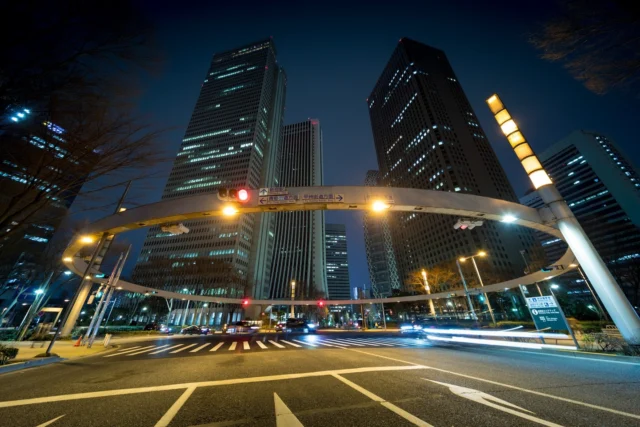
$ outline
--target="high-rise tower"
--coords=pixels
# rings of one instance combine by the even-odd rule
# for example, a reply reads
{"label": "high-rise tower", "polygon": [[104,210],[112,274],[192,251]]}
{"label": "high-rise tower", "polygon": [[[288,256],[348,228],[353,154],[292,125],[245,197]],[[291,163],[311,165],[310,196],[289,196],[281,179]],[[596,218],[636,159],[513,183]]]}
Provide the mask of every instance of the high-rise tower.
{"label": "high-rise tower", "polygon": [[[284,71],[276,62],[276,50],[272,40],[268,39],[214,55],[161,199],[169,199],[216,192],[219,187],[235,188],[246,187],[251,188],[278,186],[278,158],[284,107],[286,79]],[[193,293],[231,297],[258,296],[268,287],[273,240],[273,215],[250,214],[232,218],[217,218],[189,221],[184,224],[191,231],[187,234],[173,235],[154,226],[149,230],[134,273],[135,280],[165,288]],[[157,269],[160,262],[164,268]]]}
{"label": "high-rise tower", "polygon": [[[368,104],[380,175],[380,185],[467,193],[517,202],[515,194],[464,93],[460,84],[443,51],[403,37],[399,43],[368,99]],[[455,217],[414,213],[389,214],[398,269],[401,277],[405,278],[419,269],[454,260],[460,256],[472,254],[483,248],[490,255],[481,263],[490,264],[495,275],[506,277],[522,274],[524,267],[519,251],[532,245],[534,241],[532,233],[517,226],[486,221],[483,226],[470,230],[454,230]]]}
{"label": "high-rise tower", "polygon": [[[275,241],[269,298],[290,298],[289,282],[296,280],[296,294],[302,298],[312,298],[327,295],[327,284],[325,272],[325,260],[324,239],[325,231],[323,211],[300,211],[275,213]],[[280,160],[281,170],[280,187],[323,186],[322,147],[322,134],[319,122],[313,118],[303,122],[284,126],[282,132],[282,146]]]}
{"label": "high-rise tower", "polygon": [[351,299],[350,281],[349,276],[346,228],[345,224],[326,224],[325,229],[327,282],[329,295],[329,299],[338,300],[342,300]]}
{"label": "high-rise tower", "polygon": [[[401,289],[401,283],[398,274],[396,261],[392,243],[388,216],[369,212],[365,212],[363,218],[365,245],[368,267],[372,290],[375,297],[387,297],[391,295],[393,291]],[[365,186],[379,186],[379,172],[376,170],[369,170],[366,175],[365,182]]]}

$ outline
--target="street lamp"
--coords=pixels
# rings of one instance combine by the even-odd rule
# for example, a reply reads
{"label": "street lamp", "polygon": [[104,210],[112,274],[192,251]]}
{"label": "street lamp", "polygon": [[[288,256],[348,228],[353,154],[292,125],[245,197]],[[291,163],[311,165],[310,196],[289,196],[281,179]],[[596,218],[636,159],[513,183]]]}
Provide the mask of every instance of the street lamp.
{"label": "street lamp", "polygon": [[295,299],[295,288],[296,284],[295,280],[291,280],[291,299],[292,303],[291,305],[290,314],[291,318],[295,318],[295,314],[293,302]]}
{"label": "street lamp", "polygon": [[225,206],[222,210],[223,215],[228,216],[233,216],[238,213],[238,209],[233,206],[229,205],[227,206]]}
{"label": "street lamp", "polygon": [[377,200],[372,203],[371,207],[373,211],[377,212],[381,212],[390,208],[389,204],[385,203],[386,202],[379,200]]}
{"label": "street lamp", "polygon": [[494,94],[486,100],[487,104],[525,170],[543,202],[556,219],[557,226],[580,265],[584,268],[586,275],[597,292],[612,319],[627,342],[633,345],[640,344],[640,318],[612,275],[563,197],[554,185],[498,95]]}
{"label": "street lamp", "polygon": [[[430,289],[428,282],[427,273],[425,269],[424,268],[421,272],[427,294],[429,295],[431,294]],[[434,303],[432,299],[428,299],[431,314],[435,319],[436,317]]]}
{"label": "street lamp", "polygon": [[80,242],[86,244],[90,244],[94,242],[95,242],[95,238],[93,236],[85,235],[80,238]]}
{"label": "street lamp", "polygon": [[[468,259],[471,259],[473,264],[480,283],[481,287],[485,287],[484,286],[475,258],[476,257],[484,257],[488,254],[484,251],[480,251],[475,255],[464,257],[460,257],[459,260],[460,262],[464,262]],[[497,324],[496,323],[493,311],[487,294],[483,293],[493,324]]]}

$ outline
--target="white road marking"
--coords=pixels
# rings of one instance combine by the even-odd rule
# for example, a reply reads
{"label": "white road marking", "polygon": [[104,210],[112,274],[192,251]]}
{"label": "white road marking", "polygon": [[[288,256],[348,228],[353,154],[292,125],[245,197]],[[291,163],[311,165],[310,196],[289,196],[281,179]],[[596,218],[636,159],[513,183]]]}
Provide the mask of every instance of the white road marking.
{"label": "white road marking", "polygon": [[181,352],[189,348],[193,347],[197,345],[197,343],[194,343],[175,350],[170,352],[172,354]]}
{"label": "white road marking", "polygon": [[153,355],[158,354],[163,352],[168,351],[175,348],[183,346],[183,344],[179,344],[166,348],[151,352],[150,355]]}
{"label": "white road marking", "polygon": [[275,409],[276,423],[277,427],[303,427],[303,425],[297,418],[280,398],[275,392],[274,394],[274,403]]}
{"label": "white road marking", "polygon": [[192,350],[189,351],[192,353],[193,353],[197,352],[206,347],[210,345],[210,343],[208,343],[201,345],[202,346],[196,348]]}
{"label": "white road marking", "polygon": [[[598,363],[602,362],[618,364],[632,365],[636,366],[640,366],[639,363],[614,360],[607,359],[603,358],[594,358],[574,356],[565,355],[550,353],[544,353],[532,351],[518,350],[508,350],[517,353],[522,353],[539,355],[563,358],[568,358],[576,360],[585,361],[597,362]],[[610,357],[615,357],[614,355]]]}
{"label": "white road marking", "polygon": [[376,347],[380,346],[379,344],[371,343],[365,341],[364,343],[362,340],[357,341],[354,339],[342,339],[348,342],[350,342],[360,344],[364,344],[364,346],[371,346]]}
{"label": "white road marking", "polygon": [[[349,344],[339,343],[337,343],[331,340],[325,339],[321,341],[326,341],[330,343],[332,346],[342,348],[348,348]],[[323,344],[326,345],[328,344]]]}
{"label": "white road marking", "polygon": [[[293,339],[291,340],[294,341],[298,343],[304,344],[313,347],[317,347],[317,345],[312,343],[302,341]],[[284,343],[284,340],[280,340],[283,341]]]}
{"label": "white road marking", "polygon": [[258,340],[257,342],[256,340],[257,345],[262,349],[266,349],[268,348],[263,342]]}
{"label": "white road marking", "polygon": [[317,344],[325,346],[333,347],[333,348],[337,347],[336,345],[332,345],[332,344],[325,343],[321,340],[314,341],[315,344]]}
{"label": "white road marking", "polygon": [[390,343],[383,341],[385,340],[377,339],[367,339],[367,342],[370,343],[386,346],[395,346],[399,343]]}
{"label": "white road marking", "polygon": [[[529,412],[530,414],[534,414],[533,412],[516,405],[475,389],[468,388],[455,385],[431,380],[423,378],[425,380],[448,387],[451,392],[461,397],[490,407],[530,421],[535,422],[550,427],[562,427],[562,426],[536,417],[532,415],[526,414],[510,408],[516,408],[524,412]],[[496,402],[506,406],[499,405],[492,402]]]}
{"label": "white road marking", "polygon": [[[270,340],[268,341],[273,344],[275,346],[279,348],[284,348],[286,347],[274,341]],[[300,347],[296,344],[288,343],[297,347]],[[282,340],[280,340],[284,342],[286,341]]]}
{"label": "white road marking", "polygon": [[235,350],[237,345],[237,342],[233,342],[230,346],[228,350],[231,351]]}
{"label": "white road marking", "polygon": [[155,425],[155,427],[165,427],[169,425],[172,420],[197,387],[193,386],[186,389],[184,393],[180,396],[163,416]]}
{"label": "white road marking", "polygon": [[243,349],[246,350],[250,350],[250,346],[248,341],[244,341],[243,344]]}
{"label": "white road marking", "polygon": [[[131,348],[124,350],[120,351],[116,353],[110,354],[102,357],[112,357],[136,351],[143,349],[138,346],[135,347],[137,348]],[[152,346],[144,347],[142,348],[149,348],[154,347],[153,344]]]}
{"label": "white road marking", "polygon": [[364,344],[354,343],[345,341],[342,339],[333,339],[335,340],[330,340],[333,341],[338,342],[342,344],[351,346],[364,347]]}
{"label": "white road marking", "polygon": [[[284,340],[280,340],[280,341],[297,348],[300,348],[301,346],[297,344]],[[281,348],[285,348],[284,346],[280,346]],[[275,344],[273,341],[269,341],[271,342]]]}
{"label": "white road marking", "polygon": [[48,426],[52,424],[58,420],[66,415],[67,414],[63,415],[62,415],[55,418],[39,425],[35,427],[44,427]]}
{"label": "white road marking", "polygon": [[132,356],[144,353],[153,351],[155,349],[159,349],[170,346],[167,344],[162,346],[157,347],[153,347],[148,349],[143,350],[128,354],[125,356]]}
{"label": "white road marking", "polygon": [[549,394],[498,382],[481,378],[459,373],[429,366],[421,365],[411,362],[389,357],[354,349],[348,349],[351,351],[357,352],[404,363],[412,365],[446,373],[487,383],[521,391],[532,394],[550,398],[557,400],[604,411],[620,415],[636,419],[640,419],[640,415],[625,412],[610,408],[600,406]]}
{"label": "white road marking", "polygon": [[425,427],[433,427],[432,425],[400,408],[358,385],[343,377],[338,374],[332,374],[333,377],[337,379],[373,400],[380,403],[383,406],[415,425]]}
{"label": "white road marking", "polygon": [[210,352],[214,352],[218,350],[220,347],[224,345],[224,342],[221,342],[219,343],[214,347],[210,350]]}
{"label": "white road marking", "polygon": [[194,387],[210,387],[263,382],[280,381],[290,380],[304,378],[327,376],[335,374],[342,375],[373,372],[400,371],[422,369],[429,369],[429,367],[419,365],[415,366],[393,366],[367,367],[322,371],[254,377],[186,383],[166,385],[101,391],[42,397],[0,402],[0,408],[4,408],[36,404],[97,398],[164,391],[179,390]]}

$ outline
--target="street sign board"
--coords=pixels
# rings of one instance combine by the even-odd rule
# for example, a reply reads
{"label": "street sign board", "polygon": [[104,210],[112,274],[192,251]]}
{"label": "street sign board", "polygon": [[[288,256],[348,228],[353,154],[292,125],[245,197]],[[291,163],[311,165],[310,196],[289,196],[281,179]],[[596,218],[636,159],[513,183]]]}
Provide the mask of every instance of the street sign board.
{"label": "street sign board", "polygon": [[569,327],[566,322],[559,306],[553,296],[540,296],[536,297],[526,298],[526,301],[535,324],[538,330],[548,328],[555,330],[569,330]]}
{"label": "street sign board", "polygon": [[263,196],[284,195],[288,194],[288,190],[284,187],[272,187],[270,188],[259,188],[259,192],[258,195],[262,197]]}
{"label": "street sign board", "polygon": [[325,193],[321,194],[302,194],[302,202],[305,203],[321,202],[332,203],[338,203],[342,202],[344,198],[344,194],[330,194]]}
{"label": "street sign board", "polygon": [[268,204],[275,204],[294,203],[299,200],[297,195],[277,195],[275,196],[271,195],[265,197],[259,197],[259,202],[261,205]]}

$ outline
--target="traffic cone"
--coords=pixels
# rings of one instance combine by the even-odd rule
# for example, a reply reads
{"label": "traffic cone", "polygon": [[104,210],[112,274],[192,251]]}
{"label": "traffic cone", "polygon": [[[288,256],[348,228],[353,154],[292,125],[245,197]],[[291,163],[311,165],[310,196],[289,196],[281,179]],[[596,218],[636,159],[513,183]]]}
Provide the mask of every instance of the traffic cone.
{"label": "traffic cone", "polygon": [[81,342],[83,337],[82,334],[78,339],[74,345],[74,347],[78,347],[81,346]]}

